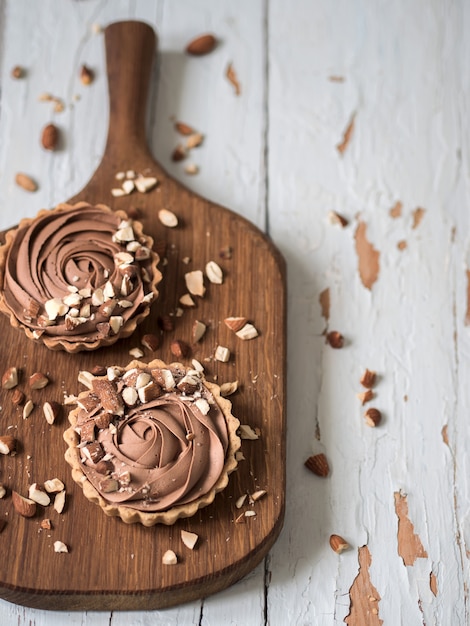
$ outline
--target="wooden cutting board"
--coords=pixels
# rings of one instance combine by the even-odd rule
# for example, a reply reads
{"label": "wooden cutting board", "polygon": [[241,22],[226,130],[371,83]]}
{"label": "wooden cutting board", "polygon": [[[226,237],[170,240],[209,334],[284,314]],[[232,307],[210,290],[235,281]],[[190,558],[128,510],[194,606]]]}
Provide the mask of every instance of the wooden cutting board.
{"label": "wooden cutting board", "polygon": [[[52,352],[10,326],[7,317],[0,315],[1,361],[4,370],[15,365],[22,372],[19,387],[36,405],[28,420],[11,402],[12,390],[0,389],[0,434],[13,433],[21,444],[17,455],[0,457],[0,482],[26,496],[29,484],[57,477],[66,482],[67,506],[60,515],[50,507],[42,508],[33,519],[22,518],[14,511],[11,496],[0,500],[0,518],[8,521],[0,536],[0,597],[30,607],[63,610],[120,610],[161,608],[204,597],[229,586],[252,570],[270,550],[282,527],[285,506],[286,300],[284,260],[268,238],[247,220],[192,193],[169,177],[154,160],[148,149],[145,136],[145,112],[151,68],[156,48],[155,34],[148,25],[138,22],[118,22],[107,27],[105,35],[110,101],[109,133],[103,160],[88,184],[73,200],[107,204],[114,209],[137,209],[145,230],[159,243],[166,242],[166,264],[161,267],[164,276],[159,297],[150,315],[132,336],[111,347],[88,353]],[[191,343],[191,329],[195,318],[209,325],[207,333],[185,362],[195,358],[205,365],[207,378],[221,383],[238,380],[241,388],[231,397],[234,412],[241,422],[259,430],[259,440],[241,442],[244,459],[224,492],[192,519],[180,520],[174,525],[147,528],[105,516],[99,507],[88,502],[72,479],[64,457],[63,432],[68,425],[66,406],[60,419],[51,426],[45,421],[41,406],[47,400],[63,401],[65,394],[75,394],[82,390],[77,380],[79,370],[89,370],[95,365],[125,365],[131,360],[129,349],[140,346],[140,338],[147,332],[159,333],[158,316],[176,313],[179,297],[185,292],[184,273],[191,269],[202,269],[212,259],[225,271],[223,285],[208,284],[206,294],[195,309],[186,309],[181,317],[174,316],[175,330],[162,334],[162,345],[154,355],[146,351],[143,361],[158,357],[171,363],[170,341],[176,338]],[[130,169],[157,177],[160,183],[154,191],[114,198],[109,191],[116,186],[115,173]],[[227,316],[245,316],[258,328],[259,336],[249,341],[240,340],[222,322]],[[30,391],[27,378],[36,371],[46,373],[52,382],[43,390]],[[179,218],[178,228],[165,228],[156,217],[160,208],[171,209]],[[238,509],[234,504],[240,495],[266,489],[263,499]],[[193,552],[183,545],[180,534],[183,529],[198,533],[199,541]],[[218,344],[230,348],[231,358],[227,364],[213,360],[214,350]],[[176,566],[162,565],[162,554],[168,549],[174,550],[180,560]],[[53,542],[59,539],[69,546],[69,554],[54,553]],[[49,532],[39,528],[42,519],[50,518],[54,527]],[[235,521],[245,510],[255,511],[256,515]]]}

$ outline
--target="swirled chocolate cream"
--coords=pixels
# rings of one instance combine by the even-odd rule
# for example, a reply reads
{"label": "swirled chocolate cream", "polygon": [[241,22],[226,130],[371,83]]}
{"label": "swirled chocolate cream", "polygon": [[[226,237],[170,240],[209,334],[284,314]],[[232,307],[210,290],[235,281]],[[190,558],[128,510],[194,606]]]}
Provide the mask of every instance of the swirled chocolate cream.
{"label": "swirled chocolate cream", "polygon": [[85,203],[73,205],[62,204],[51,210],[41,210],[34,219],[23,219],[17,228],[7,232],[5,245],[0,248],[1,295],[0,309],[9,316],[11,324],[24,330],[28,337],[41,341],[50,349],[63,349],[69,352],[94,349],[114,343],[120,338],[129,336],[149,313],[151,302],[159,295],[156,286],[161,279],[161,274],[157,268],[159,257],[152,249],[153,239],[144,234],[141,223],[130,219],[121,211],[114,212],[104,205],[91,206]]}
{"label": "swirled chocolate cream", "polygon": [[95,377],[88,373],[81,376],[89,388],[77,397],[77,407],[69,413],[70,428],[63,434],[68,446],[65,457],[72,468],[72,475],[88,499],[101,506],[106,514],[119,517],[127,523],[140,522],[147,527],[158,523],[173,524],[178,518],[192,516],[198,509],[211,503],[217,493],[227,487],[229,474],[237,468],[235,453],[241,445],[236,432],[240,422],[231,414],[231,402],[220,396],[220,387],[204,380],[198,371],[186,369],[182,364],[168,364],[155,360],[148,364],[133,360],[125,369],[110,367],[106,376]]}

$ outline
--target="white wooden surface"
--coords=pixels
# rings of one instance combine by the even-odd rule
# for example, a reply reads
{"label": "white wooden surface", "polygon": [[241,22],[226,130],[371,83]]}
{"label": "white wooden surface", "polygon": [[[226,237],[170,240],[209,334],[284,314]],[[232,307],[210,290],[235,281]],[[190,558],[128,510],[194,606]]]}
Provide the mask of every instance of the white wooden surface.
{"label": "white wooden surface", "polygon": [[[150,22],[159,33],[160,62],[154,74],[148,131],[153,154],[173,175],[203,195],[239,212],[269,232],[288,262],[289,315],[287,512],[282,533],[266,561],[244,580],[217,596],[170,610],[135,613],[58,613],[22,608],[0,600],[0,624],[8,626],[197,624],[258,626],[317,625],[355,624],[464,626],[469,623],[470,527],[469,435],[470,328],[465,324],[467,309],[467,269],[470,265],[470,124],[470,4],[464,0],[292,0],[178,0],[41,0],[0,0],[1,81],[0,112],[0,228],[4,228],[79,191],[101,159],[107,126],[103,40],[91,26],[133,17]],[[170,116],[185,120],[207,136],[197,154],[200,175],[189,177],[169,157],[177,140]],[[359,379],[366,366],[379,374],[374,403],[384,414],[383,423],[374,430],[363,424]],[[379,253],[380,270],[369,290],[361,280],[355,236],[359,223],[365,224],[367,239]],[[212,30],[222,41],[216,52],[194,60],[183,55],[184,45],[195,35]],[[41,127],[53,119],[62,129],[66,143],[58,154],[44,154],[37,142]],[[326,480],[314,476],[302,464],[309,455],[320,450],[328,456],[332,472]],[[358,575],[363,593],[370,581],[378,600],[366,611],[351,603]],[[36,194],[26,194],[12,182],[19,169],[34,175],[41,186]],[[324,329],[339,329],[348,340],[341,351],[325,345]],[[327,544],[331,532],[347,538],[352,548],[338,557]],[[83,61],[96,70],[96,82],[84,88],[76,76]],[[51,104],[37,101],[43,91],[65,99],[66,111],[53,114]],[[238,98],[224,75],[228,63],[232,61],[243,90]],[[328,222],[331,209],[351,220],[344,230]],[[318,297],[327,288],[331,299],[328,320],[323,316]],[[25,80],[12,81],[9,70],[18,63],[28,69]],[[405,503],[400,539],[394,493]],[[355,124],[343,154],[337,149],[352,118]],[[372,564],[357,562],[361,547],[367,546]],[[389,211],[400,200],[402,215],[393,219]],[[1,544],[1,559],[16,547]],[[425,209],[418,224],[412,222],[417,208]]]}

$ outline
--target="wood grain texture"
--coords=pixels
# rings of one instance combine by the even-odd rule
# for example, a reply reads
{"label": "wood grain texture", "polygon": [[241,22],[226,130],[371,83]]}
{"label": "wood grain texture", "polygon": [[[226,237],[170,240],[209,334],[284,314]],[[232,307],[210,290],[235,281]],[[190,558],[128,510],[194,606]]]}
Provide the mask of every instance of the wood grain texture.
{"label": "wood grain texture", "polygon": [[[78,193],[101,161],[107,139],[108,115],[103,38],[90,28],[120,19],[142,19],[158,30],[160,58],[152,70],[147,136],[153,154],[168,173],[197,193],[234,210],[268,233],[286,258],[289,278],[287,480],[285,526],[264,560],[246,577],[218,594],[161,611],[48,611],[22,607],[0,600],[0,623],[9,626],[134,626],[160,625],[234,626],[341,626],[351,612],[353,626],[371,625],[350,606],[367,607],[367,582],[357,556],[364,545],[370,554],[369,580],[380,596],[378,618],[386,625],[420,626],[424,624],[467,626],[470,620],[470,499],[468,435],[470,356],[468,276],[470,269],[469,169],[470,13],[467,0],[397,0],[393,3],[370,0],[254,0],[41,0],[4,0],[0,2],[0,229]],[[428,556],[406,566],[400,556],[394,492],[407,493],[408,517]],[[177,118],[205,133],[204,143],[191,157],[200,169],[198,176],[186,176],[183,162],[173,163],[170,155],[179,138],[172,125]],[[379,274],[369,291],[361,281],[354,236],[359,221],[365,223],[367,240],[380,254]],[[359,379],[366,367],[377,370],[374,404],[383,411],[383,424],[374,430],[364,425]],[[187,42],[204,31],[218,35],[221,44],[207,57],[189,58],[183,53]],[[40,129],[55,120],[64,135],[64,150],[46,155],[39,146]],[[332,471],[326,481],[311,474],[302,464],[310,453],[325,452]],[[25,169],[39,181],[39,191],[30,195],[14,186],[14,173]],[[65,98],[66,110],[59,115],[36,98],[44,90]],[[325,343],[324,329],[342,331],[346,347],[335,352]],[[340,533],[352,549],[336,556],[327,542],[331,533]],[[82,87],[77,76],[84,61],[97,72],[92,86]],[[236,97],[225,73],[232,62],[243,90]],[[27,80],[12,81],[9,70],[18,62],[28,69]],[[332,209],[350,220],[344,229],[331,224],[327,216]],[[343,153],[337,151],[353,118],[355,123]]]}
{"label": "wood grain texture", "polygon": [[[165,240],[167,252],[160,297],[136,334],[112,347],[87,354],[54,353],[28,340],[1,318],[2,344],[0,350],[1,363],[12,363],[23,371],[21,387],[37,406],[27,421],[11,404],[10,391],[2,390],[2,427],[15,433],[21,444],[20,454],[5,459],[3,470],[8,472],[8,487],[27,494],[28,484],[57,476],[67,484],[68,501],[63,516],[51,513],[54,529],[49,533],[39,532],[40,519],[50,513],[44,511],[32,520],[18,517],[6,501],[4,513],[9,519],[1,538],[18,547],[13,559],[0,564],[1,596],[13,602],[47,609],[145,609],[165,607],[203,597],[227,587],[253,569],[269,551],[282,528],[285,500],[285,274],[283,258],[264,234],[247,220],[194,194],[170,178],[152,158],[145,142],[144,113],[155,40],[152,28],[140,22],[121,22],[108,26],[105,35],[110,97],[110,127],[103,161],[87,185],[71,201],[106,202],[114,209],[137,209],[146,232],[157,241]],[[178,337],[191,345],[191,330],[195,318],[204,321],[209,328],[202,342],[193,347],[191,354],[206,366],[206,376],[219,382],[240,380],[240,391],[233,399],[233,410],[242,422],[260,430],[260,440],[244,442],[242,450],[246,458],[232,477],[228,488],[191,520],[181,520],[171,527],[145,528],[105,517],[99,508],[88,503],[70,477],[63,457],[65,417],[58,425],[48,426],[39,410],[45,399],[61,400],[61,394],[78,392],[77,373],[96,364],[124,365],[130,360],[129,349],[140,345],[140,337],[147,332],[158,332],[158,316],[175,314],[180,296],[185,292],[184,271],[203,268],[210,259],[218,261],[225,273],[223,285],[208,284],[206,296],[192,309],[175,318],[174,333],[163,333],[163,344],[157,355],[168,362],[174,360],[169,349],[170,340]],[[115,173],[129,169],[157,176],[159,183],[157,190],[113,199],[109,191],[116,185]],[[242,314],[257,326],[260,336],[250,341],[241,341],[222,323],[225,317]],[[234,505],[238,496],[263,488],[268,494],[253,507],[257,514],[243,523],[234,523],[240,512]],[[30,392],[25,379],[34,371],[46,372],[53,382],[42,391]],[[179,537],[182,528],[197,533],[201,539],[195,552],[187,551]],[[180,218],[176,229],[164,228],[157,217],[160,208],[170,209]],[[215,362],[213,356],[216,345],[226,345],[233,355],[228,363]],[[179,554],[178,566],[162,566],[161,557],[169,547]],[[58,538],[71,548],[68,555],[54,553],[52,542]],[[220,259],[220,250],[230,245],[232,258]],[[181,260],[189,256],[189,265]]]}

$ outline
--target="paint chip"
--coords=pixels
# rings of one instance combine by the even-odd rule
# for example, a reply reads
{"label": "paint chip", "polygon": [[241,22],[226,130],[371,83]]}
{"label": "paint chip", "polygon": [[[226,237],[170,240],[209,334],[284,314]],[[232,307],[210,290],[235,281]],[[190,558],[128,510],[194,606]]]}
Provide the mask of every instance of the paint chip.
{"label": "paint chip", "polygon": [[405,566],[413,565],[417,558],[427,558],[427,553],[424,548],[419,537],[414,531],[414,527],[408,516],[408,506],[406,493],[396,492],[394,493],[395,509],[398,519],[398,532],[397,536],[398,542],[398,554],[402,559]]}
{"label": "paint chip", "polygon": [[340,154],[344,154],[351,140],[354,129],[355,123],[355,112],[351,117],[349,122],[343,134],[343,138],[341,142],[336,146],[337,149]]}
{"label": "paint chip", "polygon": [[380,266],[380,252],[374,248],[367,238],[367,223],[359,221],[355,234],[355,239],[356,251],[358,258],[358,265],[359,273],[362,283],[369,291],[378,278]]}
{"label": "paint chip", "polygon": [[413,212],[412,217],[413,215],[412,229],[416,229],[420,224],[423,218],[426,210],[420,207],[417,207]]}
{"label": "paint chip", "polygon": [[382,598],[370,580],[369,570],[372,560],[370,552],[366,545],[358,548],[359,571],[352,584],[349,591],[350,603],[350,609],[349,613],[343,621],[350,626],[361,626],[367,624],[367,626],[380,626],[384,623],[379,617],[378,601]]}
{"label": "paint chip", "polygon": [[398,201],[390,208],[389,213],[390,217],[394,219],[401,218],[403,205],[401,201]]}

